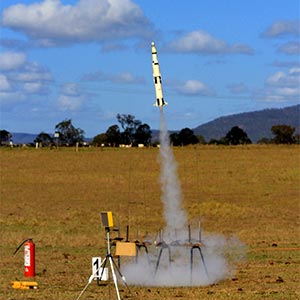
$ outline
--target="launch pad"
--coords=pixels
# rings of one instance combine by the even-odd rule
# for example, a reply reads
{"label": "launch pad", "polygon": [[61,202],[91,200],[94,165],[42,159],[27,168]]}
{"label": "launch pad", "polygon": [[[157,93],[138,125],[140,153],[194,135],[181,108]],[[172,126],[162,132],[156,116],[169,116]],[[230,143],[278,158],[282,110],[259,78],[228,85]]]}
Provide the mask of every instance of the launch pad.
{"label": "launch pad", "polygon": [[[178,238],[176,230],[174,234],[175,238],[174,240],[169,232],[165,241],[163,230],[159,230],[155,235],[153,240],[149,238],[149,234],[146,232],[146,240],[139,241],[138,232],[135,240],[131,243],[129,236],[129,225],[126,226],[126,238],[121,237],[120,230],[120,225],[115,229],[111,212],[101,212],[101,217],[102,225],[105,229],[106,235],[107,250],[104,260],[93,271],[86,285],[81,292],[76,300],[79,300],[87,288],[96,277],[99,287],[102,281],[107,279],[104,278],[111,273],[112,279],[114,285],[118,300],[121,300],[118,285],[118,279],[129,289],[126,279],[120,269],[126,269],[128,265],[128,260],[121,266],[121,257],[127,256],[135,257],[134,261],[131,260],[130,264],[138,266],[140,257],[145,256],[151,275],[154,279],[160,271],[160,268],[167,269],[168,272],[172,273],[172,266],[176,262],[178,254],[177,254],[173,256],[173,252],[178,253],[178,249],[183,250],[186,262],[189,257],[190,269],[190,282],[192,285],[194,276],[195,265],[197,262],[198,272],[202,270],[199,261],[208,279],[209,275],[205,260],[205,254],[202,252],[205,247],[201,239],[201,229],[199,225],[197,239],[192,239],[190,224],[185,231],[185,238]],[[198,260],[195,258],[194,251],[199,252]],[[110,236],[114,232],[118,232],[116,237]],[[118,258],[118,264],[113,260]],[[113,248],[115,248],[114,254],[111,253]]]}

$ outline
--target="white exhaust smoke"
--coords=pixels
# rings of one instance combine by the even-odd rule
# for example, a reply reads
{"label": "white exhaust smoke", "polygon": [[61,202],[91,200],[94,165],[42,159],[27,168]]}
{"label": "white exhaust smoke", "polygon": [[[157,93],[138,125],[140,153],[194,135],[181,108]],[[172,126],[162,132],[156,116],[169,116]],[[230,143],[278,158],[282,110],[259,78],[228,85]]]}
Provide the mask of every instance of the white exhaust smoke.
{"label": "white exhaust smoke", "polygon": [[160,178],[162,186],[162,199],[164,207],[164,216],[166,224],[165,230],[167,234],[166,236],[173,235],[179,230],[184,228],[185,230],[187,227],[187,217],[185,211],[181,207],[181,201],[182,197],[180,184],[177,173],[177,164],[174,158],[172,150],[170,146],[170,141],[164,116],[162,109],[160,112],[160,133],[159,137],[160,141],[160,148],[161,178]]}
{"label": "white exhaust smoke", "polygon": [[189,230],[186,212],[182,209],[181,204],[182,198],[180,184],[177,173],[177,165],[173,155],[163,111],[161,109],[160,116],[160,156],[161,170],[162,198],[166,226],[151,246],[147,246],[149,253],[139,253],[137,261],[129,263],[122,267],[122,271],[126,278],[127,284],[146,286],[203,286],[211,284],[227,278],[232,275],[233,267],[228,262],[226,256],[232,247],[239,250],[236,254],[240,255],[240,244],[237,240],[229,240],[224,237],[211,235],[202,235],[200,242],[199,239],[199,230]]}

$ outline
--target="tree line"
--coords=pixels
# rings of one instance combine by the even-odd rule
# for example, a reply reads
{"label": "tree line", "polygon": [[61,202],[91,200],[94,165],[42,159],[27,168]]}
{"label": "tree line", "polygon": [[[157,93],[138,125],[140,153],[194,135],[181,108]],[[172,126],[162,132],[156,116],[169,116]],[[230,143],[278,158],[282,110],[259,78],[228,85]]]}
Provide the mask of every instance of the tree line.
{"label": "tree line", "polygon": [[[152,141],[152,132],[149,125],[138,120],[133,115],[127,114],[117,114],[116,118],[119,124],[115,124],[109,127],[105,133],[100,133],[93,138],[91,144],[95,146],[102,146],[119,147],[121,144],[135,146],[142,144],[146,146],[157,145],[158,141]],[[212,139],[207,142],[202,135],[195,135],[192,129],[188,128],[182,128],[179,132],[170,133],[170,143],[174,146],[183,146],[199,144],[234,145],[253,144],[245,131],[237,126],[233,126],[225,136],[220,139]],[[39,133],[33,142],[43,146],[73,146],[77,144],[84,145],[84,131],[80,128],[76,128],[72,123],[72,119],[67,119],[55,125],[55,132],[53,136],[44,132]],[[257,143],[272,144],[300,144],[299,134],[295,134],[295,128],[288,125],[275,125],[271,127],[271,131],[274,136],[272,139],[263,138]],[[0,145],[7,145],[11,142],[12,134],[6,130],[0,130]]]}

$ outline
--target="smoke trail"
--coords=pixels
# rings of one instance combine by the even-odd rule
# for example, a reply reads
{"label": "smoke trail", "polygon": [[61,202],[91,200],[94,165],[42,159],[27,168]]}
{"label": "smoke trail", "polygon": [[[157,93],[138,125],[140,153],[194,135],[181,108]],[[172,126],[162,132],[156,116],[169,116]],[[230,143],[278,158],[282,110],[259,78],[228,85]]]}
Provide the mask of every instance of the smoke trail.
{"label": "smoke trail", "polygon": [[177,165],[171,147],[167,128],[163,112],[161,110],[160,115],[160,156],[161,170],[162,200],[164,208],[164,215],[166,226],[160,241],[156,241],[150,246],[148,246],[149,256],[145,253],[139,253],[138,262],[128,263],[122,268],[128,284],[147,286],[203,286],[218,282],[232,275],[233,267],[228,261],[226,257],[226,252],[231,251],[231,248],[241,249],[242,245],[236,240],[231,240],[221,236],[211,235],[203,235],[201,249],[204,259],[201,258],[201,253],[197,247],[194,256],[193,265],[191,262],[191,255],[192,247],[199,243],[199,231],[191,231],[189,236],[187,217],[186,213],[181,207],[181,191],[180,184],[177,173]]}
{"label": "smoke trail", "polygon": [[180,184],[177,173],[177,165],[175,160],[173,154],[172,150],[170,146],[170,142],[167,128],[163,112],[161,109],[160,114],[160,133],[159,137],[160,141],[161,174],[162,194],[162,199],[164,207],[164,216],[166,223],[166,227],[165,229],[168,235],[172,235],[178,230],[182,228],[186,228],[187,223],[187,219],[185,211],[181,207],[181,198],[182,200]]}

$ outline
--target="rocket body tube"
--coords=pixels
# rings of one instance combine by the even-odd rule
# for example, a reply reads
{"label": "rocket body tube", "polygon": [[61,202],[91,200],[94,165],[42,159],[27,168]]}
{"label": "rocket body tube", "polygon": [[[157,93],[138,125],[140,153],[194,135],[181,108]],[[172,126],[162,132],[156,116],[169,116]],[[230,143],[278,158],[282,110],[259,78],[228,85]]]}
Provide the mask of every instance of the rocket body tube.
{"label": "rocket body tube", "polygon": [[156,97],[156,101],[154,104],[154,106],[160,107],[160,109],[168,103],[164,101],[162,87],[162,83],[160,69],[158,60],[157,55],[157,51],[154,42],[152,42],[152,62],[153,78],[155,90]]}

